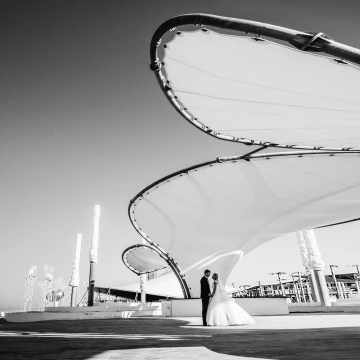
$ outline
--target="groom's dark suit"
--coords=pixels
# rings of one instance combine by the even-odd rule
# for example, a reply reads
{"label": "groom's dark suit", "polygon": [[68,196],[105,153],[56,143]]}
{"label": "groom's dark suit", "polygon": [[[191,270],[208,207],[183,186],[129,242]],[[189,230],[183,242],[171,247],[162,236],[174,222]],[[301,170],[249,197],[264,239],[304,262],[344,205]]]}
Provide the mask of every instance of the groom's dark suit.
{"label": "groom's dark suit", "polygon": [[210,296],[209,298],[210,291],[210,287],[208,278],[205,276],[204,275],[201,279],[200,284],[201,282],[201,291],[202,307],[202,311],[203,325],[205,326],[207,325],[206,320],[206,316],[209,302]]}

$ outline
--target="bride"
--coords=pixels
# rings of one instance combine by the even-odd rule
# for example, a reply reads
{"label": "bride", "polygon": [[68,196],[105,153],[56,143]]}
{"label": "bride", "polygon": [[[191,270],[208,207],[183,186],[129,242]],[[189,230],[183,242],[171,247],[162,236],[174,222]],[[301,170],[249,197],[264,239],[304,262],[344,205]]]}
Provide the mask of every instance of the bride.
{"label": "bride", "polygon": [[213,291],[211,295],[209,306],[207,312],[206,319],[208,326],[216,326],[239,325],[251,324],[255,323],[251,316],[237,304],[233,298],[229,298],[221,281],[218,277],[218,274],[214,273],[212,279],[214,280],[213,285]]}

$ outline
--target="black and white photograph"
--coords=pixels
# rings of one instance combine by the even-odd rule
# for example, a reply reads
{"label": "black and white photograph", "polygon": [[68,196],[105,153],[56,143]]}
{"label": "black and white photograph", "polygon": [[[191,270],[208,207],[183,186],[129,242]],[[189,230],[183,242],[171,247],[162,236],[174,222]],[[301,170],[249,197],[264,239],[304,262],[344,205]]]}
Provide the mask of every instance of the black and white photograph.
{"label": "black and white photograph", "polygon": [[0,15],[0,360],[106,360],[231,359],[252,360],[360,360],[360,68],[360,2],[328,0],[181,0],[2,0]]}

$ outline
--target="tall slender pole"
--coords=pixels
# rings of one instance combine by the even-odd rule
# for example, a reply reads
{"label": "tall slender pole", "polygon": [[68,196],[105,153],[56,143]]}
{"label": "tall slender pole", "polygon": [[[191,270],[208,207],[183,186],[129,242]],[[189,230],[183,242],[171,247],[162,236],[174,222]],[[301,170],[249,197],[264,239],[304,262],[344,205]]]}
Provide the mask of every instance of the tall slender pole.
{"label": "tall slender pole", "polygon": [[336,290],[337,297],[338,299],[342,298],[340,294],[338,285],[335,274],[334,275],[333,267],[337,267],[337,265],[329,265],[331,271],[332,277],[334,281]]}
{"label": "tall slender pole", "polygon": [[360,274],[359,265],[355,265],[355,267],[357,268],[357,272],[359,276]]}
{"label": "tall slender pole", "polygon": [[81,248],[82,234],[78,233],[77,236],[75,251],[73,265],[71,280],[70,281],[69,286],[71,286],[71,305],[69,305],[73,307],[76,306],[76,302],[77,288],[79,285],[79,272],[80,258]]}
{"label": "tall slender pole", "polygon": [[283,284],[281,280],[280,275],[285,274],[287,273],[283,272],[276,272],[274,273],[268,273],[271,275],[276,275],[278,276],[279,286],[280,284],[279,288],[283,296],[285,296],[285,292]]}
{"label": "tall slender pole", "polygon": [[[140,277],[140,281],[141,299],[141,303],[146,303],[146,284],[147,274],[141,274]],[[146,244],[146,241],[143,237],[142,240],[142,244]]]}
{"label": "tall slender pole", "polygon": [[313,301],[316,302],[320,302],[320,298],[319,291],[317,286],[315,277],[314,270],[312,270],[309,274],[309,279],[311,291]]}
{"label": "tall slender pole", "polygon": [[344,299],[347,298],[348,298],[348,294],[344,283],[343,282],[339,282],[340,288],[341,286],[342,294]]}
{"label": "tall slender pole", "polygon": [[300,286],[303,299],[303,302],[307,302],[306,301],[304,290],[302,281],[301,274],[302,273],[298,272],[298,277]]}
{"label": "tall slender pole", "polygon": [[293,282],[294,291],[296,298],[297,302],[300,303],[301,301],[298,291],[298,289],[293,275],[291,275]]}
{"label": "tall slender pole", "polygon": [[283,273],[279,272],[277,273],[280,286],[281,290],[283,296],[285,296],[285,292],[281,279],[280,274],[281,274]]}
{"label": "tall slender pole", "polygon": [[309,302],[313,302],[313,300],[312,296],[313,296],[310,285],[310,276],[308,273],[308,277],[305,283],[306,285],[306,289],[309,300]]}
{"label": "tall slender pole", "polygon": [[329,292],[326,283],[325,277],[323,271],[323,270],[318,269],[320,270],[315,269],[314,271],[315,279],[319,289],[320,289],[319,294],[321,305],[322,306],[332,306],[329,296]]}
{"label": "tall slender pole", "polygon": [[357,271],[357,276],[354,276],[355,284],[357,289],[357,293],[360,294],[360,285],[359,287],[360,274],[359,265],[352,265],[356,267]]}
{"label": "tall slender pole", "polygon": [[95,264],[97,263],[98,251],[99,226],[100,212],[100,206],[96,204],[94,208],[93,229],[91,243],[91,247],[89,255],[90,265],[89,281],[88,296],[88,306],[93,306],[94,302],[95,275]]}
{"label": "tall slender pole", "polygon": [[297,234],[298,245],[299,247],[302,260],[305,271],[308,274],[310,283],[313,300],[317,302],[320,302],[319,290],[316,283],[314,272],[313,268],[312,268],[314,256],[319,257],[319,253],[318,249],[314,249],[314,244],[316,248],[316,242],[314,236],[310,240],[303,231],[299,231],[295,234]]}
{"label": "tall slender pole", "polygon": [[323,270],[325,265],[321,258],[321,256],[316,240],[315,235],[313,230],[303,230],[302,233],[307,250],[308,254],[309,264],[310,269],[314,271],[315,282],[313,283],[316,288],[317,286],[320,301],[322,306],[332,306],[329,295],[328,289],[327,287]]}

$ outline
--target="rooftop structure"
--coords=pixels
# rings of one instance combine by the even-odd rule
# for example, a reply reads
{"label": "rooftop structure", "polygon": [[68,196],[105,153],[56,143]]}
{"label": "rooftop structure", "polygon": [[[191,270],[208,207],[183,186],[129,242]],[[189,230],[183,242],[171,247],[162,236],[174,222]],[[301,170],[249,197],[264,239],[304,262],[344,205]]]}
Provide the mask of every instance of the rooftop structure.
{"label": "rooftop structure", "polygon": [[[288,233],[360,219],[360,136],[357,124],[360,119],[360,106],[354,79],[359,78],[360,51],[335,41],[322,33],[314,34],[251,21],[198,14],[191,14],[173,18],[161,25],[154,35],[150,47],[151,68],[164,94],[179,114],[195,127],[216,138],[251,145],[258,145],[246,154],[213,160],[181,170],[157,180],[134,197],[129,206],[129,217],[136,230],[149,245],[137,245],[125,250],[123,254],[124,263],[135,273],[140,274],[167,267],[173,270],[186,298],[199,296],[199,280],[206,268],[218,273],[224,282],[239,259],[244,255],[267,241]],[[257,153],[267,148],[284,148],[284,152]],[[191,24],[196,25],[193,32],[183,31],[178,27]],[[278,40],[287,42],[296,48],[277,44]],[[163,42],[170,32],[173,38]],[[236,32],[229,36],[228,31]]]}

